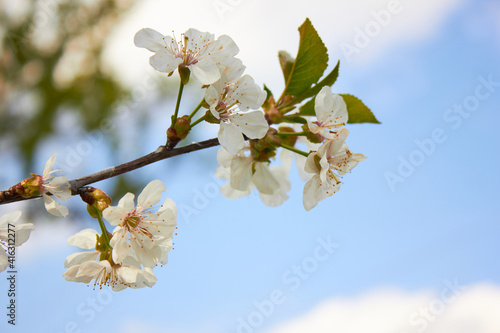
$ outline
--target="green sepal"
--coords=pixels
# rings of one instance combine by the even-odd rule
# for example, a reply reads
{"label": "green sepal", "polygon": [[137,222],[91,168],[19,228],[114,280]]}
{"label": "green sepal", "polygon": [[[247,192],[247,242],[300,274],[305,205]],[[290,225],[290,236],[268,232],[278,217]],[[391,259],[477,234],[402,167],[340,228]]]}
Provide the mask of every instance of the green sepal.
{"label": "green sepal", "polygon": [[213,124],[218,124],[220,123],[220,119],[218,119],[214,116],[210,110],[207,110],[205,114],[205,121],[206,121]]}
{"label": "green sepal", "polygon": [[178,68],[179,73],[181,81],[186,86],[189,81],[190,75],[190,71],[188,67],[180,65]]}

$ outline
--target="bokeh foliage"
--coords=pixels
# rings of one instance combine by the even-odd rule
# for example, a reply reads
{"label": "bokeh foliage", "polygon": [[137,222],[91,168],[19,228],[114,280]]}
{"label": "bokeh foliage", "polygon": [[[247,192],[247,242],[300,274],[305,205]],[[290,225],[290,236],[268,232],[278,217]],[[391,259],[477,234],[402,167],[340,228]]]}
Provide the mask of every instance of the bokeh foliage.
{"label": "bokeh foliage", "polygon": [[106,37],[114,26],[134,4],[127,0],[80,1],[52,0],[44,1],[26,0],[19,2],[16,6],[21,9],[14,13],[14,3],[0,3],[0,140],[8,140],[9,148],[17,151],[23,161],[25,170],[31,170],[35,151],[54,130],[54,125],[60,112],[76,112],[84,130],[90,131],[97,128],[103,119],[109,117],[113,110],[113,103],[127,94],[126,89],[103,68],[102,57],[103,47]]}

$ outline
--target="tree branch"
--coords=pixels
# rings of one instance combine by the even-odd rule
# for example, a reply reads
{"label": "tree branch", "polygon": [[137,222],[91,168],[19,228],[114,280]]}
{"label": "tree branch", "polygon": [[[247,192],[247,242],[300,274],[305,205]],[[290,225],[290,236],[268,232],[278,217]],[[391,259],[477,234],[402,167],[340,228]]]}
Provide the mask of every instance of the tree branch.
{"label": "tree branch", "polygon": [[[165,146],[161,146],[155,151],[132,161],[97,172],[93,174],[75,179],[70,181],[72,194],[75,195],[79,194],[79,189],[86,185],[117,176],[140,168],[147,165],[172,157],[195,151],[213,147],[219,145],[219,142],[217,138],[211,139],[181,147],[170,150],[167,150]],[[20,201],[38,198],[41,196],[26,198],[22,197],[8,190],[0,192],[0,205]]]}

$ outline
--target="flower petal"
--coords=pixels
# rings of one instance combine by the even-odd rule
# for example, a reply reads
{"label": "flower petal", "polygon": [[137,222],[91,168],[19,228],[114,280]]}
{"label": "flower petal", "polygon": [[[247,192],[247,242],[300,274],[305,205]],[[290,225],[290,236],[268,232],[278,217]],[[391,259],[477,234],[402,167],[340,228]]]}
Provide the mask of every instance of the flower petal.
{"label": "flower petal", "polygon": [[230,154],[235,155],[238,151],[244,147],[244,139],[240,129],[233,125],[229,123],[221,122],[220,127],[218,134],[218,138],[219,142]]}
{"label": "flower petal", "polygon": [[259,196],[264,204],[271,207],[276,207],[280,205],[290,197],[287,194],[291,187],[290,181],[288,177],[288,171],[284,167],[276,166],[271,166],[270,170],[279,185],[272,195],[262,194],[264,193],[259,192]]}
{"label": "flower petal", "polygon": [[43,197],[44,202],[47,210],[50,214],[61,217],[65,217],[67,216],[69,212],[67,208],[54,200],[51,196],[44,194]]}
{"label": "flower petal", "polygon": [[15,232],[15,245],[16,247],[21,245],[27,241],[29,237],[31,232],[34,228],[34,224],[30,223],[25,223],[23,224],[18,225],[14,228]]}
{"label": "flower petal", "polygon": [[208,58],[203,58],[196,63],[192,65],[188,66],[194,78],[203,85],[213,84],[220,79],[220,72],[218,67],[216,63],[212,59]]}
{"label": "flower petal", "polygon": [[7,228],[8,224],[16,224],[20,217],[21,217],[22,213],[21,211],[12,211],[14,212],[7,213],[1,216],[0,217],[0,229],[2,229]]}
{"label": "flower petal", "polygon": [[87,261],[95,261],[98,257],[100,252],[96,251],[86,251],[84,252],[80,252],[74,253],[68,256],[65,261],[64,266],[66,268],[77,265],[80,265]]}
{"label": "flower petal", "polygon": [[279,184],[270,170],[268,163],[264,162],[255,162],[255,172],[252,178],[253,183],[255,184],[260,193],[271,195],[279,188]]}
{"label": "flower petal", "polygon": [[166,191],[165,185],[159,180],[154,180],[149,183],[145,187],[138,197],[137,210],[142,211],[150,208],[159,202],[161,198],[161,193]]}
{"label": "flower petal", "polygon": [[64,201],[67,201],[71,196],[71,186],[69,182],[65,176],[60,176],[58,177],[54,177],[48,184],[49,189],[48,190],[55,196],[60,199]]}
{"label": "flower petal", "polygon": [[230,167],[232,159],[234,155],[234,154],[229,153],[227,150],[222,147],[218,150],[217,155],[217,160],[221,167],[228,168]]}
{"label": "flower petal", "polygon": [[83,249],[93,249],[95,248],[97,239],[96,236],[98,236],[98,232],[96,230],[89,228],[82,230],[67,239],[67,244],[79,247]]}
{"label": "flower petal", "polygon": [[50,176],[50,174],[51,170],[56,158],[57,153],[54,153],[49,159],[46,163],[43,174],[43,178],[46,178]]}
{"label": "flower petal", "polygon": [[218,57],[232,57],[238,54],[239,52],[239,48],[231,37],[227,35],[220,35],[216,41],[213,45],[214,50],[211,51],[211,54]]}
{"label": "flower petal", "polygon": [[227,198],[232,199],[236,199],[244,197],[249,195],[252,191],[254,187],[254,185],[249,186],[247,190],[243,191],[238,190],[233,188],[229,183],[228,183],[221,186],[220,189],[221,194]]}
{"label": "flower petal", "polygon": [[117,208],[118,207],[122,208],[125,210],[130,211],[134,209],[135,209],[135,205],[134,201],[135,195],[132,193],[128,192],[119,200]]}
{"label": "flower petal", "polygon": [[155,30],[148,28],[143,28],[136,33],[134,37],[134,43],[137,47],[144,48],[148,49],[150,51],[155,52],[169,45],[172,39],[167,36],[170,40],[165,40],[165,36]]}
{"label": "flower petal", "polygon": [[78,271],[75,276],[77,278],[89,278],[89,282],[94,278],[96,278],[101,271],[111,272],[111,267],[108,261],[106,260],[102,260],[98,262],[92,261],[87,261],[80,265]]}
{"label": "flower petal", "polygon": [[112,254],[113,261],[116,263],[121,264],[129,254],[131,250],[131,245],[127,242],[128,238],[128,233],[126,229],[122,228],[115,230],[109,244],[113,247]]}
{"label": "flower petal", "polygon": [[156,52],[153,56],[151,56],[149,61],[151,66],[155,69],[161,72],[165,73],[169,73],[174,71],[182,63],[182,59],[175,57],[175,55],[171,53],[169,49],[162,48]]}
{"label": "flower petal", "polygon": [[259,110],[255,111],[243,112],[236,113],[231,115],[231,123],[238,127],[241,132],[245,134],[248,138],[253,139],[258,139],[263,138],[266,134],[269,128],[268,122],[266,121],[265,116],[263,112]]}
{"label": "flower petal", "polygon": [[253,161],[252,158],[238,156],[233,159],[231,165],[231,174],[230,185],[235,189],[241,191],[247,191],[250,185],[252,177],[252,165]]}
{"label": "flower petal", "polygon": [[231,89],[228,93],[227,100],[228,98],[228,104],[233,104],[234,102],[238,102],[240,110],[245,111],[252,109],[257,109],[261,107],[267,96],[267,93],[254,82],[253,78],[249,75],[245,75],[232,85],[231,84]]}
{"label": "flower petal", "polygon": [[325,86],[321,90],[316,97],[315,102],[315,112],[317,117],[319,121],[324,122],[328,122],[330,126],[334,125],[345,125],[348,120],[348,115],[347,108],[346,104],[344,100],[340,95],[332,94],[330,87]]}

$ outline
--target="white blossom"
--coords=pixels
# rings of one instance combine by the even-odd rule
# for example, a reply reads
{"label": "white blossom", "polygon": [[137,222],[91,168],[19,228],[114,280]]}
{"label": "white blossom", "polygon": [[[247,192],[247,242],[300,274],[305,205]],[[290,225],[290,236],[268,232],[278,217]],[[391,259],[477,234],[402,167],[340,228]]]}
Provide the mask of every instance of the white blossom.
{"label": "white blossom", "polygon": [[289,166],[270,166],[270,162],[264,162],[254,161],[251,155],[245,155],[247,149],[243,149],[237,155],[233,155],[223,148],[219,148],[217,158],[220,165],[216,171],[216,177],[229,180],[229,183],[222,185],[220,189],[221,193],[226,197],[232,199],[240,198],[249,195],[256,187],[263,203],[268,206],[275,207],[280,205],[289,198],[287,192],[291,189],[291,184],[288,176]]}
{"label": "white blossom", "polygon": [[229,152],[234,155],[244,146],[244,134],[250,139],[259,139],[265,136],[269,128],[269,126],[262,110],[254,110],[261,107],[266,98],[266,92],[259,87],[250,75],[245,75],[234,82],[232,81],[233,71],[238,71],[240,70],[236,67],[227,74],[224,73],[219,81],[209,86],[205,94],[205,101],[209,104],[212,115],[220,121],[220,128],[218,134],[218,138],[221,145]]}
{"label": "white blossom", "polygon": [[150,63],[156,70],[166,73],[171,73],[180,66],[187,67],[195,79],[204,85],[212,84],[220,78],[219,65],[223,64],[228,61],[238,53],[239,49],[231,38],[226,35],[220,36],[216,41],[213,34],[206,32],[201,32],[195,29],[190,29],[181,35],[180,42],[169,36],[165,36],[155,30],[148,28],[144,28],[137,32],[134,38],[135,45],[155,53],[150,59]]}
{"label": "white blossom", "polygon": [[163,204],[156,212],[152,213],[153,206],[157,204],[161,198],[161,193],[166,190],[165,185],[160,180],[154,180],[147,185],[137,198],[137,207],[134,203],[134,194],[128,193],[120,199],[118,206],[110,206],[103,211],[103,217],[112,225],[116,226],[110,243],[113,248],[113,261],[117,263],[122,263],[127,256],[134,256],[143,267],[155,267],[157,263],[166,264],[168,259],[168,254],[172,245],[172,236],[176,228],[176,223],[177,215],[176,206],[173,200],[167,198]]}
{"label": "white blossom", "polygon": [[10,213],[5,214],[0,217],[0,272],[4,271],[9,264],[9,256],[7,252],[10,252],[15,247],[19,246],[27,241],[34,226],[32,223],[18,223],[22,213],[21,211],[15,211]]}
{"label": "white blossom", "polygon": [[94,229],[85,229],[72,236],[68,240],[69,244],[88,250],[95,249],[94,251],[87,251],[75,253],[67,257],[64,266],[68,269],[62,274],[67,281],[78,282],[89,284],[94,280],[94,285],[100,288],[104,285],[110,285],[113,291],[119,291],[128,288],[134,288],[152,287],[156,282],[156,278],[151,268],[146,267],[142,268],[135,258],[131,257],[127,257],[121,264],[114,263],[111,259],[109,253],[98,251],[96,246],[98,234]]}
{"label": "white blossom", "polygon": [[335,130],[346,124],[348,120],[347,106],[342,96],[332,93],[329,87],[325,86],[321,90],[317,95],[315,99],[315,106],[314,106],[316,117],[315,121],[308,119],[308,127],[311,132],[320,136],[325,139],[333,139],[335,135]]}
{"label": "white blossom", "polygon": [[[43,179],[41,192],[47,211],[56,216],[66,217],[68,215],[68,211],[67,207],[63,206],[59,203],[55,201],[54,197],[64,201],[68,200],[71,196],[71,185],[65,176],[55,177],[51,174],[60,170],[51,170],[56,158],[56,154],[55,152],[46,163],[42,178]],[[47,194],[47,192],[51,192],[52,196]]]}
{"label": "white blossom", "polygon": [[303,202],[304,208],[308,211],[315,207],[318,202],[332,195],[340,189],[340,180],[339,175],[344,175],[367,157],[361,154],[352,154],[345,143],[345,141],[349,133],[348,129],[342,128],[334,137],[323,144],[318,151],[310,154],[306,160],[305,171],[314,174],[312,178],[305,184],[303,192]]}

